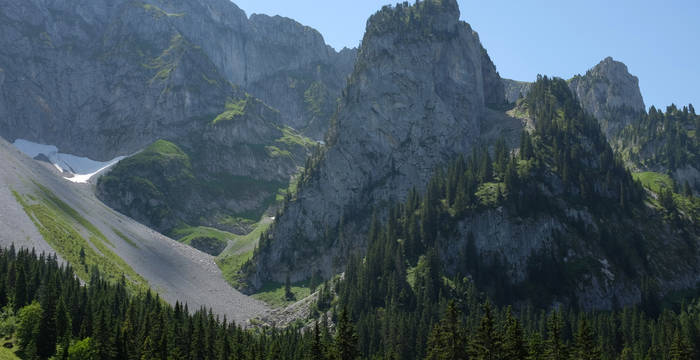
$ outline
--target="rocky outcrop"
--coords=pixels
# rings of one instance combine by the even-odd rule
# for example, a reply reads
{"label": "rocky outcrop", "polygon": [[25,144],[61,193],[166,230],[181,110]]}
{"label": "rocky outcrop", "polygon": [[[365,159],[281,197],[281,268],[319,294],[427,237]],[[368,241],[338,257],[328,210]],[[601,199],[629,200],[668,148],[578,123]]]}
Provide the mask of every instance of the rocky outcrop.
{"label": "rocky outcrop", "polygon": [[598,119],[605,134],[610,138],[617,134],[637,116],[645,111],[645,105],[640,91],[637,77],[630,74],[626,65],[607,57],[583,76],[577,75],[568,82],[572,91],[578,98],[585,111],[589,113]]}
{"label": "rocky outcrop", "polygon": [[[385,7],[369,19],[355,68],[343,97],[336,121],[329,133],[329,148],[307,179],[301,184],[297,198],[288,204],[283,214],[277,219],[269,246],[265,246],[257,260],[255,273],[250,276],[254,286],[266,280],[282,281],[288,273],[294,282],[309,276],[317,269],[329,274],[335,266],[343,264],[345,251],[363,246],[359,240],[373,207],[402,200],[410,188],[424,186],[436,167],[458,154],[470,152],[478,140],[482,121],[487,117],[487,105],[504,103],[503,84],[477,36],[468,24],[459,21],[459,10],[455,0],[440,2],[426,1],[414,6]],[[328,229],[339,227],[343,236],[327,238]]]}
{"label": "rocky outcrop", "polygon": [[[0,84],[0,135],[9,140],[20,138],[58,146],[61,151],[102,160],[131,153],[160,138],[174,139],[186,134],[200,121],[219,114],[233,91],[230,83],[251,88],[254,94],[281,110],[281,122],[303,129],[319,138],[325,130],[354,58],[354,51],[337,52],[325,44],[320,34],[291,20],[278,17],[256,16],[248,19],[243,11],[227,0],[167,1],[98,0],[76,4],[70,1],[12,0],[0,4]],[[303,77],[295,96],[283,97],[271,90],[287,72],[290,79]],[[306,106],[304,94],[317,82],[324,91],[316,97],[329,106]]]}
{"label": "rocky outcrop", "polygon": [[504,85],[506,100],[510,103],[515,103],[518,99],[527,95],[530,90],[532,83],[528,82],[519,81],[508,79],[502,79]]}
{"label": "rocky outcrop", "polygon": [[7,139],[24,138],[41,143],[57,145],[61,151],[100,160],[134,152],[158,138],[173,138],[189,131],[203,115],[220,113],[227,97],[234,94],[234,90],[200,49],[189,41],[166,21],[159,20],[153,9],[144,4],[122,1],[113,2],[99,1],[76,4],[64,1],[48,2],[38,1],[6,1],[0,7],[1,46],[0,65],[8,76],[0,92],[1,113],[0,134]]}

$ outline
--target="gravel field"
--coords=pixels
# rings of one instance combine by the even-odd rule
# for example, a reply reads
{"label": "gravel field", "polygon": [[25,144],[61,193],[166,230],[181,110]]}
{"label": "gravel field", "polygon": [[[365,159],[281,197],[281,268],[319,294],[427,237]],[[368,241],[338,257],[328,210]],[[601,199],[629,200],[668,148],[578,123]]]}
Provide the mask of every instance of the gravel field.
{"label": "gravel field", "polygon": [[[15,246],[34,247],[38,251],[53,252],[50,246],[44,241],[32,222],[12,195],[12,190],[22,194],[34,193],[35,189],[34,181],[47,187],[99,229],[114,245],[114,252],[120,256],[137,272],[147,279],[152,289],[156,290],[166,301],[173,303],[177,300],[188,303],[190,310],[203,306],[212,308],[214,312],[242,324],[269,311],[264,303],[242,294],[226,283],[213,257],[162,235],[109,208],[94,196],[94,184],[77,184],[64,179],[49,165],[30,159],[4,140],[0,138],[0,245],[7,246],[14,242]],[[135,242],[139,247],[132,246],[114,233],[111,228],[117,229]]]}

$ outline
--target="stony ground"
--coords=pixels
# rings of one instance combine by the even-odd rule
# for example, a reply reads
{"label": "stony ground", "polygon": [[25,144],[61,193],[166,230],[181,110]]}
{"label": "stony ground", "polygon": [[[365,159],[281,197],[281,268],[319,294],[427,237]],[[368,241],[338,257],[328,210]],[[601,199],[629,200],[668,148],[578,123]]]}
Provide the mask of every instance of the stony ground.
{"label": "stony ground", "polygon": [[[231,287],[224,279],[212,256],[177,242],[154,231],[107,207],[94,196],[94,184],[74,184],[60,177],[48,166],[25,156],[4,140],[0,139],[0,245],[9,246],[12,242],[16,246],[33,247],[40,251],[53,252],[49,245],[45,242],[12,194],[12,189],[23,194],[34,192],[33,180],[47,187],[99,229],[114,245],[114,251],[120,256],[137,272],[147,279],[152,289],[156,290],[167,301],[173,303],[177,300],[188,303],[190,310],[203,306],[212,308],[215,313],[225,315],[239,323],[246,323],[249,319],[261,316],[268,312],[268,308],[261,302],[244,295]],[[113,232],[112,228],[117,229],[135,242],[139,247],[131,246]]]}

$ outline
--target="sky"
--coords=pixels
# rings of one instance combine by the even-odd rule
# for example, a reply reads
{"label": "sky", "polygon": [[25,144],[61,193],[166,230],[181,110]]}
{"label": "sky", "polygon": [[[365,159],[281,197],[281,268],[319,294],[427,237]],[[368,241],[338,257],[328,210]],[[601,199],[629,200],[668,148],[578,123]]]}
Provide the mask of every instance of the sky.
{"label": "sky", "polygon": [[[462,19],[470,24],[477,33],[502,77],[531,82],[539,74],[569,78],[577,74],[582,74],[608,56],[625,63],[631,73],[639,78],[640,87],[647,107],[653,105],[663,109],[672,103],[683,105],[691,103],[697,108],[700,102],[700,0],[633,1],[629,0],[588,0],[584,1],[540,0],[519,1],[515,0],[458,0]],[[314,28],[322,34],[327,43],[337,49],[358,46],[364,32],[367,18],[383,6],[395,2],[383,0],[325,1],[317,0],[233,0],[248,15],[256,13],[289,17]]]}

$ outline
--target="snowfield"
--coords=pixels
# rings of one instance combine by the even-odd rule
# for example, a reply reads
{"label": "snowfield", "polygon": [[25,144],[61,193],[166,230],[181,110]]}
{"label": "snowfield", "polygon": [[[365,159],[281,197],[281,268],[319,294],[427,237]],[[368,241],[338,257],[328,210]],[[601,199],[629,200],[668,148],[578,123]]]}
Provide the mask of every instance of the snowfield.
{"label": "snowfield", "polygon": [[20,151],[33,159],[40,155],[44,155],[59,172],[63,173],[63,177],[71,182],[80,183],[86,183],[95,175],[110,167],[126,157],[120,156],[109,161],[103,162],[92,160],[88,158],[58,152],[57,146],[41,144],[22,139],[16,139],[13,144]]}

